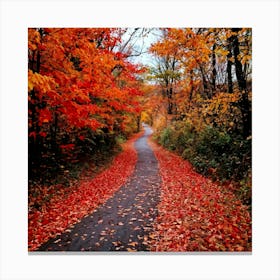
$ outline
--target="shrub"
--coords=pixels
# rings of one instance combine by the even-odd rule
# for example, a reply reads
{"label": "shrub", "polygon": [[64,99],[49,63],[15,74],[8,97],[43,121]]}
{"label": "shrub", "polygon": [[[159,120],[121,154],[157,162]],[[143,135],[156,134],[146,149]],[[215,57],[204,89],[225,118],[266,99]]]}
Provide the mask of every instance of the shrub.
{"label": "shrub", "polygon": [[243,139],[240,135],[226,132],[219,128],[208,126],[201,131],[196,131],[190,124],[181,122],[176,122],[174,126],[170,126],[164,129],[160,134],[158,138],[161,145],[168,149],[176,152],[193,165],[197,172],[210,177],[215,180],[220,180],[221,182],[232,181],[240,182],[240,187],[237,192],[238,196],[247,204],[250,200],[250,183],[247,178],[250,176],[251,164],[251,139]]}
{"label": "shrub", "polygon": [[194,137],[191,127],[188,123],[182,122],[177,122],[175,126],[170,126],[164,129],[160,134],[158,138],[159,143],[166,148],[170,150],[175,151],[179,154],[182,155],[187,146],[193,141],[193,137]]}
{"label": "shrub", "polygon": [[171,136],[173,132],[171,128],[170,127],[166,127],[168,128],[165,128],[162,132],[159,137],[159,143],[163,146],[168,149],[170,149],[171,143]]}

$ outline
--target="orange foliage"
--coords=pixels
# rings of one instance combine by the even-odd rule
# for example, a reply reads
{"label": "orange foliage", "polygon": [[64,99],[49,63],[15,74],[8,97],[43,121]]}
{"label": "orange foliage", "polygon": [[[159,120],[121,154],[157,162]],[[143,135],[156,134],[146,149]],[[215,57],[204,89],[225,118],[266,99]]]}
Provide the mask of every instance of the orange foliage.
{"label": "orange foliage", "polygon": [[[88,127],[95,131],[98,127],[113,130],[115,125],[120,127],[119,121],[124,113],[137,114],[138,110],[137,97],[141,94],[135,76],[141,70],[127,61],[123,54],[115,50],[115,46],[119,43],[121,39],[118,29],[100,28],[42,28],[38,30],[29,28],[28,55],[29,60],[28,83],[30,110],[29,125],[30,133],[44,129],[44,124],[54,122],[55,115],[59,119],[58,123],[64,130],[69,131],[74,128]],[[44,119],[37,117],[42,115],[41,109],[48,113],[48,117]]]}

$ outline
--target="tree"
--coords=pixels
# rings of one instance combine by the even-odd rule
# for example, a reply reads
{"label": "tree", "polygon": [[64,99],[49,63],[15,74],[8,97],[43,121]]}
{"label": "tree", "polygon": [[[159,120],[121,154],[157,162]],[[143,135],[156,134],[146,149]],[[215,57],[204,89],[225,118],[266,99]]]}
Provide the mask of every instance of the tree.
{"label": "tree", "polygon": [[176,82],[180,79],[180,74],[178,66],[177,52],[175,48],[173,48],[172,43],[168,40],[168,36],[169,32],[167,28],[162,30],[163,36],[162,41],[160,41],[151,46],[150,51],[154,54],[156,63],[156,67],[152,68],[151,71],[152,77],[157,80],[162,87],[163,94],[167,99],[167,113],[171,115],[176,111],[176,104],[174,96],[174,91]]}
{"label": "tree", "polygon": [[[251,132],[250,126],[251,106],[249,94],[248,82],[246,82],[245,77],[250,77],[249,73],[251,56],[250,51],[251,31],[249,29],[207,28],[170,28],[164,30],[162,39],[151,47],[151,52],[155,54],[158,62],[154,77],[165,89],[165,97],[170,96],[168,86],[172,76],[176,75],[176,95],[172,94],[172,103],[176,105],[176,110],[171,112],[179,119],[185,118],[194,123],[197,130],[208,124],[221,126],[223,123],[223,129],[234,131],[241,129],[244,138],[248,137]],[[170,58],[175,57],[176,61],[174,70]],[[227,93],[233,94],[229,99]],[[170,108],[167,113],[171,113]],[[232,124],[234,120],[235,125]]]}
{"label": "tree", "polygon": [[121,44],[123,30],[116,28],[31,28],[27,31],[29,35],[28,46],[28,68],[29,116],[29,151],[31,165],[35,166],[42,158],[43,154],[59,153],[68,148],[72,148],[78,143],[92,135],[111,135],[121,133],[128,128],[127,118],[136,118],[140,113],[138,98],[141,93],[136,76],[142,71],[140,67],[129,62],[126,55],[118,50],[118,45]]}
{"label": "tree", "polygon": [[[251,102],[249,99],[249,90],[246,79],[247,74],[247,70],[250,66],[251,54],[251,29],[233,28],[229,30],[228,45],[228,78],[229,92],[232,93],[233,91],[232,74],[231,65],[234,65],[237,82],[241,97],[238,102],[239,107],[242,115],[243,129],[242,133],[245,138],[251,135]],[[240,49],[242,43],[243,49]]]}

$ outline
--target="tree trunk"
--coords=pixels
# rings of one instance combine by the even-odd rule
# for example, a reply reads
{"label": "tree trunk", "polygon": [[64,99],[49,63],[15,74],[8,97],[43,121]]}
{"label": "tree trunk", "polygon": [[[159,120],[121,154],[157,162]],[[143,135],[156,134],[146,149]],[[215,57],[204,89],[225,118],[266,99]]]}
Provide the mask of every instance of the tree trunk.
{"label": "tree trunk", "polygon": [[[245,73],[242,69],[242,65],[238,57],[240,53],[238,37],[238,35],[236,34],[232,36],[232,42],[234,58],[236,74],[239,89],[242,95],[242,96],[239,102],[239,107],[241,111],[243,124],[243,137],[246,138],[251,135],[252,125],[251,107],[251,103],[249,99],[248,98],[248,91],[246,85]],[[239,28],[233,28],[232,31],[238,33],[241,29]]]}
{"label": "tree trunk", "polygon": [[139,132],[141,127],[140,123],[141,117],[139,114],[137,117],[137,132]]}
{"label": "tree trunk", "polygon": [[189,99],[189,103],[191,103],[193,96],[193,70],[190,70],[190,90]]}
{"label": "tree trunk", "polygon": [[215,94],[216,86],[216,78],[217,74],[216,67],[216,56],[215,54],[216,44],[214,44],[212,50],[212,96],[214,92]]}
{"label": "tree trunk", "polygon": [[242,133],[244,138],[246,139],[247,137],[251,135],[252,129],[252,117],[251,106],[251,102],[248,98],[248,94],[247,93],[243,93],[241,98],[239,101],[239,107],[242,115],[243,129]]}
{"label": "tree trunk", "polygon": [[172,114],[173,112],[172,96],[172,88],[170,88],[166,90],[168,105],[167,112],[168,114]]}
{"label": "tree trunk", "polygon": [[231,60],[232,58],[232,50],[231,52],[232,47],[232,43],[231,41],[232,37],[231,37],[229,38],[228,39],[228,46],[227,63],[227,71],[228,87],[228,91],[229,93],[233,93],[233,89],[232,74],[232,64],[233,64]]}
{"label": "tree trunk", "polygon": [[205,98],[209,98],[212,96],[209,96],[209,94],[207,82],[204,72],[203,68],[199,63],[199,68],[201,73],[203,84],[203,97]]}
{"label": "tree trunk", "polygon": [[[234,58],[236,74],[238,84],[240,91],[246,90],[246,84],[245,75],[242,69],[242,65],[238,57],[240,53],[238,38],[237,34],[232,36],[232,42]],[[233,28],[232,31],[237,33],[237,32],[241,30],[240,28]]]}

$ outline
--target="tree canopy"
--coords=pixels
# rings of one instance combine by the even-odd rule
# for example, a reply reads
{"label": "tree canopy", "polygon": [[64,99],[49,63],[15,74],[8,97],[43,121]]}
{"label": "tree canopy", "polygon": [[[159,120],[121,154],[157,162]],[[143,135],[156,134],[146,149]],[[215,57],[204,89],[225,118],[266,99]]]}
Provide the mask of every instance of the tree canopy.
{"label": "tree canopy", "polygon": [[[113,150],[119,138],[126,138],[140,129],[140,123],[145,122],[153,126],[159,141],[168,148],[174,150],[193,163],[198,170],[206,174],[217,174],[224,179],[235,178],[239,179],[250,177],[251,161],[252,44],[252,30],[248,28],[128,28],[28,28],[28,97],[29,159],[30,173],[40,165],[62,167],[65,162],[75,162],[86,155]],[[144,65],[136,62],[148,55],[151,63]],[[210,152],[213,160],[206,159]],[[153,34],[153,40],[149,38]]]}

